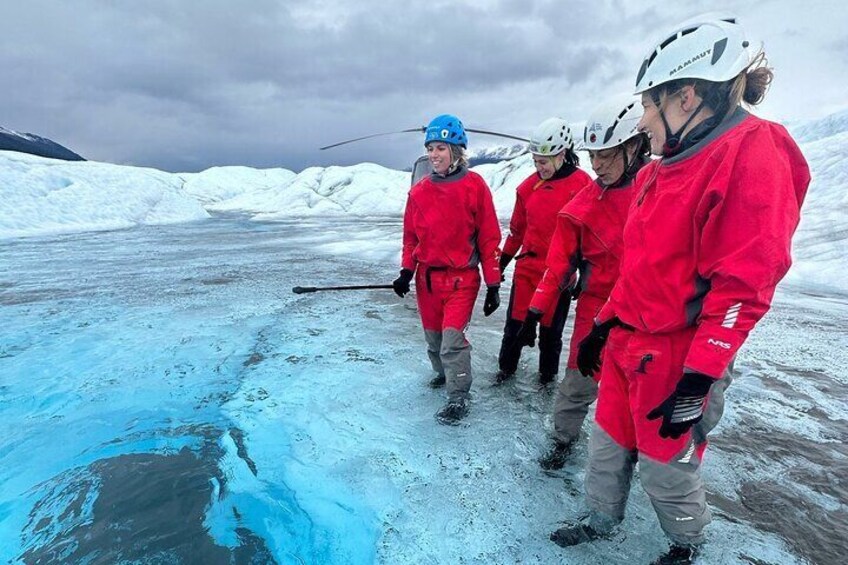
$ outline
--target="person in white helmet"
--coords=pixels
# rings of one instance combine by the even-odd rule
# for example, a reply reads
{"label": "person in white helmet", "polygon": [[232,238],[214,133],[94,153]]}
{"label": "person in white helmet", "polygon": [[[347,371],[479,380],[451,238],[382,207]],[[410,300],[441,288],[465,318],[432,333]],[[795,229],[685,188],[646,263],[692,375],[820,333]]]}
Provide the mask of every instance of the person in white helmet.
{"label": "person in white helmet", "polygon": [[709,434],[720,418],[732,364],[747,336],[769,308],[776,286],[791,265],[790,246],[810,179],[808,164],[783,126],[752,116],[740,103],[760,104],[773,75],[762,53],[751,59],[742,27],[732,18],[703,17],[684,23],[649,52],[638,73],[635,87],[645,109],[639,127],[650,133],[652,152],[663,157],[640,170],[635,183],[636,194],[623,234],[624,249],[619,278],[578,353],[578,366],[585,375],[600,370],[600,386],[585,484],[590,517],[555,531],[551,538],[566,547],[613,535],[615,527],[623,518],[634,466],[639,461],[639,477],[671,546],[655,563],[691,563],[705,540],[704,530],[711,518],[699,472]]}
{"label": "person in white helmet", "polygon": [[583,132],[583,147],[588,151],[592,167],[598,176],[595,182],[580,192],[557,214],[557,225],[546,261],[546,269],[530,303],[530,312],[545,312],[580,270],[579,293],[565,374],[558,387],[554,410],[554,446],[539,462],[544,470],[561,469],[580,433],[590,405],[597,397],[598,384],[594,378],[581,375],[577,368],[577,346],[590,332],[595,316],[606,301],[617,279],[622,251],[622,234],[633,194],[633,181],[637,172],[650,160],[650,143],[646,135],[636,128],[643,112],[639,98],[629,95],[616,97],[601,104],[591,113]]}
{"label": "person in white helmet", "polygon": [[526,345],[532,347],[536,339],[536,324],[541,321],[538,337],[539,347],[539,382],[543,385],[553,382],[557,376],[562,346],[562,335],[572,293],[563,288],[544,310],[531,315],[534,321],[531,332],[519,333],[527,316],[531,299],[545,269],[545,261],[556,224],[557,212],[581,190],[592,182],[588,174],[577,168],[579,164],[570,127],[564,119],[550,118],[541,123],[531,134],[530,147],[536,171],[517,187],[516,201],[509,225],[510,231],[501,252],[500,267],[502,274],[512,259],[516,260],[502,343],[498,358],[499,368],[494,383],[500,384],[513,376],[517,368],[522,348]]}

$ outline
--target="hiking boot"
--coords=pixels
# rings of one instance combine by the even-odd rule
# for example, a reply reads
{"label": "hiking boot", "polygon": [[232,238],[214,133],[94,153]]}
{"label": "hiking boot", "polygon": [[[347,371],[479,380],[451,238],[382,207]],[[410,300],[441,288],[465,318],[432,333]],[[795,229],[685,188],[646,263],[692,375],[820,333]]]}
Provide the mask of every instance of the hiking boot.
{"label": "hiking boot", "polygon": [[557,470],[562,469],[572,449],[573,442],[568,443],[564,443],[557,441],[554,446],[549,452],[539,459],[539,463],[542,469],[547,470]]}
{"label": "hiking boot", "polygon": [[651,565],[691,565],[699,552],[698,546],[672,544],[667,552],[651,563]]}
{"label": "hiking boot", "polygon": [[496,373],[493,385],[497,386],[502,384],[514,377],[515,372],[507,372],[503,370],[500,370]]}
{"label": "hiking boot", "polygon": [[458,425],[460,421],[468,414],[468,407],[465,400],[448,402],[440,411],[436,413],[435,417],[439,423],[446,425]]}
{"label": "hiking boot", "polygon": [[556,373],[539,372],[539,384],[543,386],[547,385],[553,382],[555,382],[556,378]]}
{"label": "hiking boot", "polygon": [[550,535],[550,540],[562,547],[568,547],[601,539],[609,539],[610,533],[605,534],[598,531],[588,524],[584,523],[577,523],[566,526],[557,530]]}
{"label": "hiking boot", "polygon": [[445,375],[437,375],[429,381],[428,386],[431,388],[439,388],[445,386],[446,382],[446,379]]}

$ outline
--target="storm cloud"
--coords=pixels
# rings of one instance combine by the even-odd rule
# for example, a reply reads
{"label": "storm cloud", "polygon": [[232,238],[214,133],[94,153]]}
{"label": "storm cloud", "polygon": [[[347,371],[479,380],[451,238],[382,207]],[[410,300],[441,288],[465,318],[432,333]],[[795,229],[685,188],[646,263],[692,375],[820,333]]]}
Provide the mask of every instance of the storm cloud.
{"label": "storm cloud", "polygon": [[[172,171],[193,171],[224,164],[290,168],[371,161],[402,169],[421,152],[421,137],[409,134],[387,137],[322,152],[316,148],[345,138],[424,125],[435,114],[451,111],[468,125],[525,136],[535,124],[555,114],[578,123],[605,96],[629,90],[642,57],[662,35],[681,19],[715,8],[716,2],[676,4],[654,0],[637,4],[620,2],[504,1],[351,2],[254,0],[248,3],[216,1],[146,2],[83,0],[71,3],[40,1],[6,3],[0,11],[0,69],[4,82],[0,126],[50,137],[90,159],[155,167]],[[843,37],[838,27],[848,13],[843,3],[774,1],[753,3],[726,1],[720,8],[739,14],[756,41],[763,40],[779,76],[764,112],[771,117],[797,120],[844,107],[846,59],[824,58]],[[471,145],[498,142],[476,136]]]}

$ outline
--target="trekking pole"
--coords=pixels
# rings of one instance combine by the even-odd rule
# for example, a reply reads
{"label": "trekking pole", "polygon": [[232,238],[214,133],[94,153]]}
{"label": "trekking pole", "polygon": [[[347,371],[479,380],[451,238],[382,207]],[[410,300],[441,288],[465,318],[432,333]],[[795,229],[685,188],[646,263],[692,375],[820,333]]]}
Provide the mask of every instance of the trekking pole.
{"label": "trekking pole", "polygon": [[292,288],[292,292],[296,294],[310,293],[315,292],[324,291],[347,290],[361,290],[384,289],[393,289],[393,284],[387,284],[385,285],[363,285],[341,286],[315,287],[306,287],[296,286]]}

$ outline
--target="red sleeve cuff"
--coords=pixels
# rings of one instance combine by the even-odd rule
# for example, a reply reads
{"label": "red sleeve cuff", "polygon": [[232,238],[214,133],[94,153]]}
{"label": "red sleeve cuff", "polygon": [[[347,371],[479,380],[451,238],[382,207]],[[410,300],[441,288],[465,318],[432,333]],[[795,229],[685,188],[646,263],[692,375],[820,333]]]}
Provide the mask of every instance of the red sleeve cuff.
{"label": "red sleeve cuff", "polygon": [[746,337],[745,333],[739,331],[710,324],[701,324],[692,341],[684,365],[688,369],[711,377],[715,379],[721,379],[731,364]]}
{"label": "red sleeve cuff", "polygon": [[514,257],[518,252],[521,248],[522,242],[511,236],[508,236],[504,244],[503,249],[503,253],[507,254]]}
{"label": "red sleeve cuff", "polygon": [[602,323],[606,322],[617,316],[614,309],[608,300],[601,309],[596,316],[595,321],[597,323]]}

